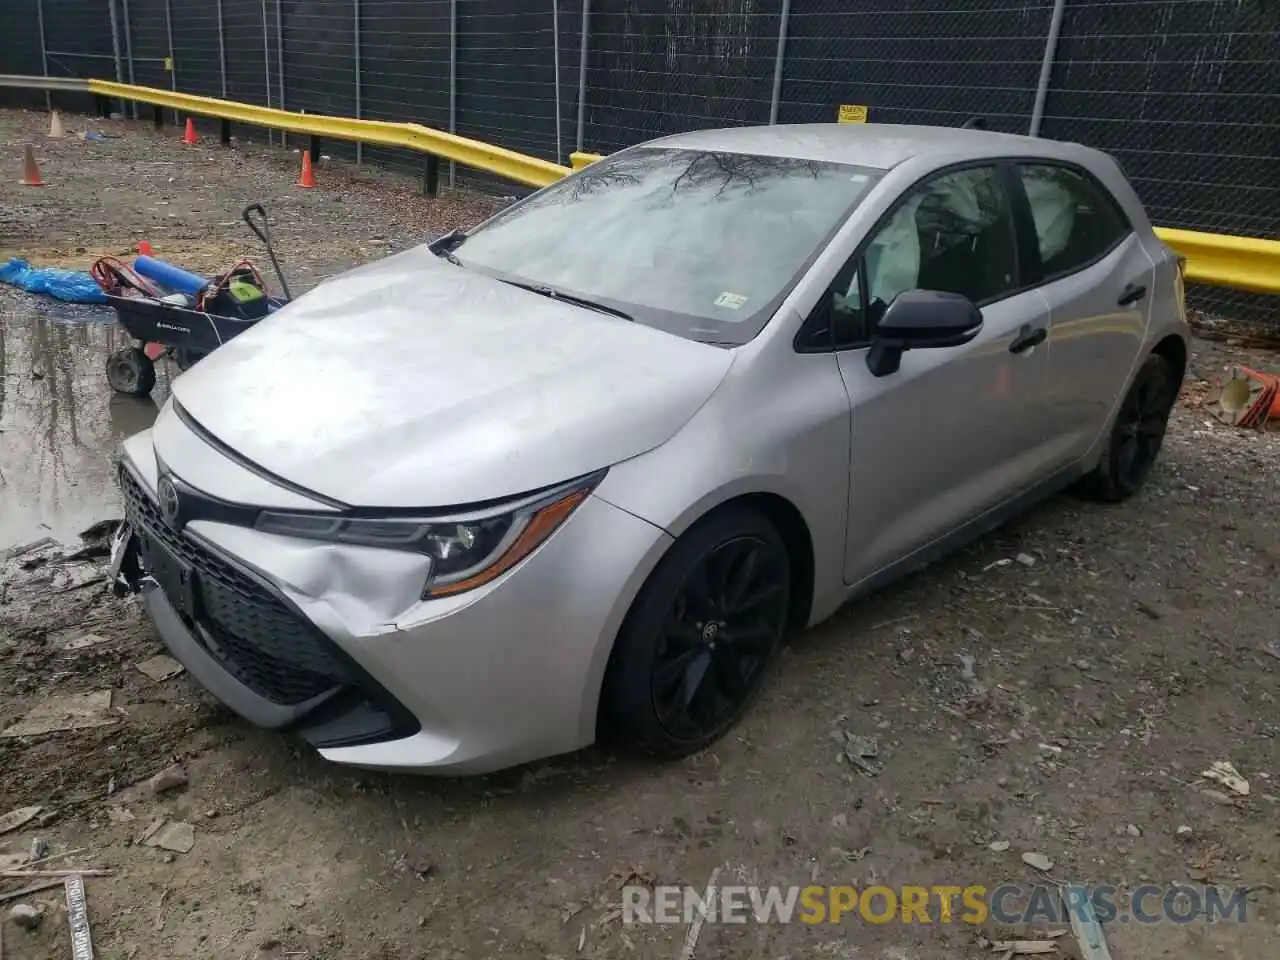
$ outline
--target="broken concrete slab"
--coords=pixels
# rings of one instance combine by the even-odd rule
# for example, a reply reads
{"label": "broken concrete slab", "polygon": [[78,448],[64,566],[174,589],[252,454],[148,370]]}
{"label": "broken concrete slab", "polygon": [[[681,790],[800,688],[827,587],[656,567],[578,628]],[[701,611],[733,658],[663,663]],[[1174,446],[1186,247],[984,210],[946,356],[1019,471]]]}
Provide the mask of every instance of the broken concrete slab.
{"label": "broken concrete slab", "polygon": [[111,708],[111,693],[108,689],[85,693],[51,697],[40,703],[17,722],[0,733],[0,738],[11,738],[33,736],[54,732],[100,727],[117,723],[119,718],[108,715]]}
{"label": "broken concrete slab", "polygon": [[182,664],[171,657],[162,654],[136,664],[137,669],[154,681],[158,683],[179,675],[185,670]]}
{"label": "broken concrete slab", "polygon": [[1036,852],[1024,852],[1021,858],[1023,862],[1035,869],[1044,872],[1051,870],[1053,866],[1053,860],[1044,854]]}
{"label": "broken concrete slab", "polygon": [[43,807],[36,805],[22,807],[12,810],[0,817],[0,834],[8,833],[21,827],[35,818],[41,811]]}
{"label": "broken concrete slab", "polygon": [[194,826],[185,822],[160,819],[153,822],[139,838],[138,842],[143,845],[160,848],[179,853],[188,853],[194,847]]}

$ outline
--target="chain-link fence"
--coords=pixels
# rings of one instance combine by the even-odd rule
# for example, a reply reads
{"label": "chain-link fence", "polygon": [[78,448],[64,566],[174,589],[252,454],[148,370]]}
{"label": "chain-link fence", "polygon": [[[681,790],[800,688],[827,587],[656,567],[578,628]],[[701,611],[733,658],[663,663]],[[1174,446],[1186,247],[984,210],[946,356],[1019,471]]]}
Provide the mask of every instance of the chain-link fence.
{"label": "chain-link fence", "polygon": [[[954,125],[980,114],[992,129],[1079,141],[1109,151],[1121,161],[1158,224],[1255,236],[1280,237],[1280,0],[823,0],[2,0],[0,20],[8,41],[0,53],[0,72],[108,77],[294,110],[423,123],[564,163],[573,149],[608,152],[655,136],[728,124],[832,121],[839,115],[876,122]],[[1197,290],[1197,303],[1206,310],[1272,323],[1273,302],[1260,296]],[[388,149],[326,144],[339,155],[419,170],[423,158]],[[480,175],[459,171],[471,183],[497,186]]]}

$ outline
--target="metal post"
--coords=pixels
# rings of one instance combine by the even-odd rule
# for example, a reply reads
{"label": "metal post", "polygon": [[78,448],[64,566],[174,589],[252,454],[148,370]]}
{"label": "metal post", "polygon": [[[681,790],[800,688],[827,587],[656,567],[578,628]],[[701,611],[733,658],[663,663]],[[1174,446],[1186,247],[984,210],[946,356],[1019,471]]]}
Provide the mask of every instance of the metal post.
{"label": "metal post", "polygon": [[[124,83],[124,74],[121,53],[118,18],[116,0],[108,0],[108,5],[112,38],[113,57],[115,65],[115,72],[116,82]],[[120,103],[120,111],[123,116],[125,112],[125,104],[123,99]]]}
{"label": "metal post", "polygon": [[[128,0],[121,0],[122,6],[124,42],[128,81],[132,86],[135,82],[134,68],[131,39],[131,20]],[[134,119],[138,119],[138,106],[136,102],[130,102],[128,106],[129,115]]]}
{"label": "metal post", "polygon": [[778,121],[779,105],[784,72],[785,52],[791,3],[790,0],[783,0],[781,10],[769,115],[769,123],[775,125]]}
{"label": "metal post", "polygon": [[[450,133],[456,133],[457,105],[457,0],[450,0],[449,11],[449,112],[448,122]],[[454,161],[450,161],[449,170],[449,185],[452,190],[456,184],[456,165]]]}
{"label": "metal post", "polygon": [[425,161],[423,181],[423,194],[430,198],[438,197],[439,167],[439,157],[434,154],[428,154]]}
{"label": "metal post", "polygon": [[1055,0],[1038,83],[1028,134],[1033,137],[1038,136],[1043,119],[1045,105],[1060,32],[1065,10],[1065,0]]}
{"label": "metal post", "polygon": [[[43,0],[36,0],[36,4],[42,66],[42,75],[48,77],[48,63],[43,10]],[[47,90],[45,92],[46,110],[52,111],[51,92]]]}
{"label": "metal post", "polygon": [[585,101],[587,76],[590,0],[583,0],[582,13],[578,91],[576,141],[576,151],[583,152],[584,138]]}
{"label": "metal post", "polygon": [[[168,46],[170,84],[172,91],[177,92],[176,69],[176,60],[174,52],[174,39],[172,20],[171,0],[165,0],[164,6],[167,42]],[[174,109],[173,113],[175,126],[182,122],[178,110]]]}
{"label": "metal post", "polygon": [[558,0],[552,0],[553,38],[553,58],[555,109],[555,154],[557,163],[562,163],[564,159],[562,150],[560,80],[560,50],[559,33]]}
{"label": "metal post", "polygon": [[[353,0],[354,16],[354,59],[355,81],[355,114],[357,119],[362,118],[362,78],[361,49],[361,7],[360,0]],[[357,166],[362,163],[362,143],[358,140],[355,146]]]}
{"label": "metal post", "polygon": [[[277,53],[278,105],[280,109],[285,109],[285,71],[281,0],[275,0]],[[281,131],[281,145],[287,148],[287,132]]]}
{"label": "metal post", "polygon": [[228,95],[226,67],[225,35],[222,0],[216,0],[216,12],[218,24],[218,43],[221,79],[221,98],[226,99]]}
{"label": "metal post", "polygon": [[[262,28],[262,34],[264,46],[264,73],[266,100],[266,107],[271,108],[272,95],[271,91],[272,85],[270,67],[270,49],[267,10],[267,0],[261,0]],[[268,145],[274,144],[274,131],[268,127]]]}

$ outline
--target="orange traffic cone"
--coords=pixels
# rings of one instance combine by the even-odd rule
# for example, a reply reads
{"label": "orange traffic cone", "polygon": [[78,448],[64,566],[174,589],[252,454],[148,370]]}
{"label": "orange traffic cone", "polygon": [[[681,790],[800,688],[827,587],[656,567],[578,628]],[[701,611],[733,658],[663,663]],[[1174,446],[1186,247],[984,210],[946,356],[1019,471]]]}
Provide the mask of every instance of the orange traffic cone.
{"label": "orange traffic cone", "polygon": [[50,130],[48,136],[53,139],[64,139],[65,133],[59,112],[54,110],[51,116],[51,121]]}
{"label": "orange traffic cone", "polygon": [[181,141],[187,145],[194,145],[198,143],[198,138],[193,119],[188,117],[186,122],[185,131]]}
{"label": "orange traffic cone", "polygon": [[27,186],[44,186],[32,146],[27,144],[24,151],[24,161],[23,176],[19,184]]}
{"label": "orange traffic cone", "polygon": [[1280,377],[1238,365],[1229,368],[1229,376],[1225,384],[1221,384],[1217,401],[1218,409],[1212,412],[1219,420],[1230,425],[1265,429],[1268,420],[1280,419]]}
{"label": "orange traffic cone", "polygon": [[153,251],[149,241],[143,240],[137,244],[137,254],[145,256],[153,256]]}
{"label": "orange traffic cone", "polygon": [[315,188],[317,185],[313,173],[311,156],[309,150],[302,150],[302,167],[297,186],[301,188]]}

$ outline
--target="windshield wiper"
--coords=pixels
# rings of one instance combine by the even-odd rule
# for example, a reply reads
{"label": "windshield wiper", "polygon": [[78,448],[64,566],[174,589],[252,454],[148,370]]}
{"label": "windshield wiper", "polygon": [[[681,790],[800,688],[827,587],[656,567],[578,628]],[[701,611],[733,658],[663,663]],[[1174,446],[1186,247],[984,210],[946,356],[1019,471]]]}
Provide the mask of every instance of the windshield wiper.
{"label": "windshield wiper", "polygon": [[634,318],[630,314],[608,305],[592,300],[563,292],[548,286],[502,278],[498,278],[503,282],[546,297],[550,299],[563,301],[625,320],[634,322]]}
{"label": "windshield wiper", "polygon": [[455,228],[428,244],[428,249],[435,255],[457,266],[463,266],[462,261],[452,252],[467,239],[466,233],[460,228]]}

